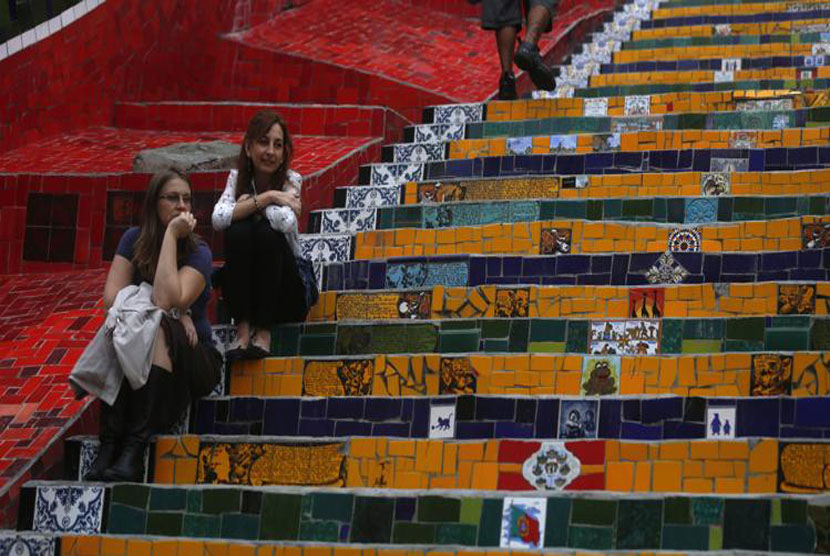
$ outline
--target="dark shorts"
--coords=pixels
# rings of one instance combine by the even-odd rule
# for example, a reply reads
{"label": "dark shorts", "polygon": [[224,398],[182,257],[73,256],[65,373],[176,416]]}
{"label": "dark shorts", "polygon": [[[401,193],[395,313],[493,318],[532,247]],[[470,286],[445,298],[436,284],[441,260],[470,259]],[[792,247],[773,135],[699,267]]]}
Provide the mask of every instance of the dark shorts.
{"label": "dark shorts", "polygon": [[[523,4],[526,12],[529,6],[538,5],[544,5],[549,11],[552,19],[555,13],[557,0],[482,0],[482,12],[481,25],[482,29],[493,30],[510,26],[521,27],[523,18],[521,4]],[[544,31],[550,31],[551,25]]]}

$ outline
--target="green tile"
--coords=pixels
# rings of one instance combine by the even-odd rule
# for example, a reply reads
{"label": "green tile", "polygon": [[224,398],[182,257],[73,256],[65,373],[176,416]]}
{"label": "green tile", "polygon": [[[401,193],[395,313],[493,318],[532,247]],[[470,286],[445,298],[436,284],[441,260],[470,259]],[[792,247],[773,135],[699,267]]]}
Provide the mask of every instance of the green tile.
{"label": "green tile", "polygon": [[338,542],[339,538],[339,533],[340,523],[333,521],[302,521],[300,525],[299,540],[305,541],[328,542]]}
{"label": "green tile", "polygon": [[[481,518],[483,505],[483,500],[478,498],[461,498],[460,516],[459,523],[478,526]],[[469,544],[474,545],[475,541]]]}
{"label": "green tile", "polygon": [[135,534],[142,535],[145,533],[147,516],[145,511],[137,509],[133,507],[111,502],[107,527],[107,533],[112,534]]}
{"label": "green tile", "polygon": [[510,328],[510,319],[488,319],[482,321],[481,328],[481,338],[493,338],[504,339],[509,336]]}
{"label": "green tile", "polygon": [[781,505],[781,499],[774,499],[770,501],[771,507],[771,512],[770,523],[773,525],[778,525],[782,524]]}
{"label": "green tile", "polygon": [[403,522],[396,522],[393,529],[392,542],[395,544],[431,544],[435,542],[435,534],[436,524],[430,524]]}
{"label": "green tile", "polygon": [[325,493],[315,493],[308,498],[313,499],[313,508],[312,517],[317,520],[335,520],[341,522],[347,523],[351,521],[354,498],[353,494]]}
{"label": "green tile", "polygon": [[588,200],[586,208],[587,219],[590,220],[598,221],[603,219],[604,211],[604,203],[600,200]]}
{"label": "green tile", "polygon": [[623,200],[621,209],[622,215],[634,218],[638,218],[644,220],[649,220],[653,219],[654,213],[654,207],[652,199],[638,199],[634,200]]}
{"label": "green tile", "polygon": [[[478,331],[466,331],[462,332],[441,332],[440,339],[437,349],[442,353],[452,353],[475,352],[479,350],[479,346],[480,336]],[[387,353],[397,353],[410,352],[415,353],[419,352],[426,353],[431,353],[436,351],[435,346],[428,350],[424,349],[415,349],[414,347],[409,349],[402,349],[399,351],[391,351]]]}
{"label": "green tile", "polygon": [[677,354],[681,353],[684,327],[683,321],[678,319],[663,319],[662,324],[660,349],[663,354]]}
{"label": "green tile", "polygon": [[[489,321],[469,320],[462,320],[452,320],[442,321],[440,324],[440,331],[442,332],[446,331],[465,330],[479,330],[481,327],[483,322],[487,322]],[[505,331],[505,336],[508,336]],[[509,330],[509,323],[507,328]]]}
{"label": "green tile", "polygon": [[541,216],[542,220],[555,218],[578,219],[584,219],[588,218],[588,207],[590,202],[580,201],[558,201],[555,207],[555,214],[548,215],[547,213]]}
{"label": "green tile", "polygon": [[617,512],[617,502],[613,500],[574,499],[573,503],[571,523],[575,524],[596,525],[613,525],[615,521]]}
{"label": "green tile", "polygon": [[758,318],[750,318],[728,319],[727,324],[726,337],[732,340],[763,341],[765,330],[764,317]]}
{"label": "green tile", "polygon": [[714,525],[709,527],[709,550],[723,550],[723,527]]}
{"label": "green tile", "polygon": [[456,499],[436,496],[423,496],[418,498],[417,507],[417,520],[421,522],[456,522],[459,520],[461,507],[460,500]]}
{"label": "green tile", "polygon": [[709,531],[707,526],[677,525],[667,525],[663,526],[662,544],[661,548],[665,550],[709,550]]}
{"label": "green tile", "polygon": [[719,353],[722,351],[722,342],[719,340],[683,340],[681,346],[681,353],[686,354],[696,354]]}
{"label": "green tile", "polygon": [[203,491],[203,498],[202,507],[204,513],[214,514],[239,512],[241,508],[240,500],[242,491],[233,489],[207,489]]}
{"label": "green tile", "polygon": [[781,520],[783,524],[803,524],[807,522],[807,502],[803,500],[789,499],[781,499]]}
{"label": "green tile", "polygon": [[121,504],[130,506],[141,509],[146,509],[150,493],[150,487],[148,486],[133,484],[116,484],[111,487],[111,496],[110,501],[114,504]]}
{"label": "green tile", "polygon": [[438,346],[438,330],[433,324],[395,325],[374,325],[340,326],[338,330],[336,353],[342,355],[350,355],[388,353],[433,353]]}
{"label": "green tile", "polygon": [[311,519],[311,515],[313,510],[314,501],[312,496],[303,496],[301,503],[301,520],[306,519]]}
{"label": "green tile", "polygon": [[530,323],[528,320],[514,320],[511,324],[511,330],[509,340],[509,351],[514,353],[519,352],[526,352],[528,343]]}
{"label": "green tile", "polygon": [[572,548],[576,548],[592,550],[608,550],[613,548],[614,536],[614,532],[613,528],[607,527],[570,526],[568,546]]}
{"label": "green tile", "polygon": [[813,527],[806,525],[783,525],[771,527],[770,534],[770,550],[778,552],[801,553],[811,553],[815,551],[816,541],[815,531]]}
{"label": "green tile", "polygon": [[298,354],[304,356],[321,356],[334,355],[336,351],[335,343],[336,339],[336,335],[302,335],[300,338]]}
{"label": "green tile", "polygon": [[759,550],[764,551],[769,550],[770,514],[770,507],[769,500],[757,499],[726,499],[724,504],[723,549]]}
{"label": "green tile", "polygon": [[659,500],[619,500],[616,549],[654,549],[660,546],[661,528],[661,521],[663,509],[663,503]]}
{"label": "green tile", "polygon": [[147,518],[146,535],[180,536],[182,532],[183,513],[174,512],[149,512]]}
{"label": "green tile", "polygon": [[664,500],[664,522],[667,524],[692,524],[690,504],[690,499],[683,497],[671,497]]}
{"label": "green tile", "polygon": [[509,344],[508,340],[492,340],[484,340],[484,351],[489,353],[498,352],[509,352]]}
{"label": "green tile", "polygon": [[443,545],[449,545],[472,546],[476,543],[477,530],[477,526],[464,524],[450,523],[444,523],[436,525],[435,543]]}
{"label": "green tile", "polygon": [[265,493],[263,496],[260,526],[260,540],[296,540],[298,536],[300,519],[301,495]]}
{"label": "green tile", "polygon": [[796,330],[783,330],[777,329],[767,331],[766,336],[765,349],[772,351],[793,351],[808,350],[810,343],[810,336],[808,331]]}
{"label": "green tile", "polygon": [[187,494],[187,506],[186,510],[190,513],[200,513],[202,510],[202,490],[189,490]]}
{"label": "green tile", "polygon": [[259,516],[244,514],[226,514],[221,516],[222,523],[221,530],[221,536],[224,538],[256,540],[259,536]]}
{"label": "green tile", "polygon": [[698,525],[721,525],[723,518],[723,500],[718,498],[691,498],[692,515],[694,516],[694,523]]}
{"label": "green tile", "polygon": [[793,315],[789,316],[775,316],[771,318],[771,328],[784,328],[808,330],[812,323],[812,317],[805,315]]}
{"label": "green tile", "polygon": [[586,353],[588,349],[588,341],[590,325],[589,321],[569,321],[567,325],[567,352],[572,353]]}
{"label": "green tile", "polygon": [[215,515],[196,515],[188,513],[184,515],[182,530],[182,536],[187,537],[194,537],[198,538],[207,537],[219,537],[221,533],[221,516]]}
{"label": "green tile", "polygon": [[357,496],[355,500],[354,515],[351,528],[351,542],[376,543],[389,543],[392,535],[392,521],[394,510],[394,498],[373,498]]}
{"label": "green tile", "polygon": [[623,207],[621,199],[608,199],[603,201],[603,205],[604,219],[617,219],[623,215],[622,208]]}
{"label": "green tile", "polygon": [[811,328],[810,333],[811,348],[815,350],[825,350],[830,349],[830,320],[824,319],[819,319],[814,322]]}
{"label": "green tile", "polygon": [[187,492],[185,489],[171,488],[153,488],[150,494],[149,510],[185,510],[187,503]]}
{"label": "green tile", "polygon": [[481,518],[477,542],[477,546],[490,547],[498,547],[500,543],[503,503],[502,499],[485,499],[483,502]]}
{"label": "green tile", "polygon": [[544,538],[543,546],[548,547],[564,547],[568,545],[568,529],[570,517],[571,505],[571,500],[567,498],[548,498],[546,506],[546,514]]}
{"label": "green tile", "polygon": [[566,342],[529,342],[527,351],[530,353],[565,353],[566,349]]}
{"label": "green tile", "polygon": [[560,319],[532,319],[530,326],[530,334],[529,338],[530,342],[564,342],[566,338],[566,327],[567,321]]}

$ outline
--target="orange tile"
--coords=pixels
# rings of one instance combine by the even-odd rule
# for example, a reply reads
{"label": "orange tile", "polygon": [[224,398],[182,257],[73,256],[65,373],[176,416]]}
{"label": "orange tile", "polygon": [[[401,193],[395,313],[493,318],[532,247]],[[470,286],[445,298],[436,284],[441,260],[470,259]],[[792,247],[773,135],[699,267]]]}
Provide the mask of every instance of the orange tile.
{"label": "orange tile", "polygon": [[635,464],[632,462],[608,462],[606,476],[606,490],[618,492],[629,492],[633,489],[634,483],[634,478]]}
{"label": "orange tile", "polygon": [[676,492],[681,490],[682,468],[682,463],[674,461],[657,461],[653,463],[653,490],[656,492]]}
{"label": "orange tile", "polygon": [[751,473],[760,473],[777,471],[778,453],[778,440],[765,439],[758,442],[751,450],[749,460],[749,469]]}

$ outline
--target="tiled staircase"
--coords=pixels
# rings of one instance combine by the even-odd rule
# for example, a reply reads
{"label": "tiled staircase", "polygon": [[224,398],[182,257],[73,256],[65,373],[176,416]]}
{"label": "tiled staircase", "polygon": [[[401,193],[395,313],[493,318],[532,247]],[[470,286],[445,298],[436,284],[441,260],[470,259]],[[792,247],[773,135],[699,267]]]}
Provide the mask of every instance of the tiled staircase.
{"label": "tiled staircase", "polygon": [[[196,403],[185,433],[157,438],[148,455],[148,484],[85,484],[77,482],[96,450],[93,438],[74,438],[67,448],[67,482],[29,482],[21,498],[18,534],[0,536],[0,553],[65,554],[239,554],[322,555],[479,554],[510,550],[659,552],[830,552],[830,443],[830,304],[830,97],[825,63],[830,62],[830,9],[820,1],[771,2],[673,0],[625,4],[559,72],[556,90],[518,101],[432,107],[406,134],[406,143],[384,146],[382,162],[362,167],[360,185],[336,190],[337,207],[314,212],[303,245],[320,264],[322,292],[306,323],[275,329],[271,358],[230,368],[223,391]],[[225,341],[233,330],[218,326]]]}

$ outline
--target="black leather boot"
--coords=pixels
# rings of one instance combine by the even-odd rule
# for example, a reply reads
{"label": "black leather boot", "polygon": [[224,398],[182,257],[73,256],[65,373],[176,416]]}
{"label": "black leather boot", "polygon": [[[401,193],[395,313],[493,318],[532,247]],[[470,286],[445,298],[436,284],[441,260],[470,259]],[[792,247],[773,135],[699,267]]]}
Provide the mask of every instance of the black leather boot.
{"label": "black leather boot", "polygon": [[112,406],[100,400],[99,434],[100,448],[97,456],[89,471],[83,477],[83,481],[104,481],[104,471],[111,466],[119,452],[124,431],[129,392],[129,385],[123,381],[117,397]]}
{"label": "black leather boot", "polygon": [[165,432],[173,425],[184,409],[182,401],[187,399],[187,392],[182,392],[173,374],[153,364],[146,384],[141,388],[130,392],[123,445],[120,455],[113,465],[103,473],[105,480],[111,482],[142,482],[144,478],[144,458],[148,441],[152,435]]}

